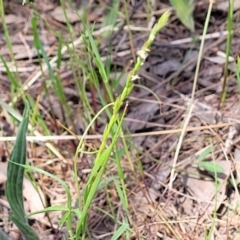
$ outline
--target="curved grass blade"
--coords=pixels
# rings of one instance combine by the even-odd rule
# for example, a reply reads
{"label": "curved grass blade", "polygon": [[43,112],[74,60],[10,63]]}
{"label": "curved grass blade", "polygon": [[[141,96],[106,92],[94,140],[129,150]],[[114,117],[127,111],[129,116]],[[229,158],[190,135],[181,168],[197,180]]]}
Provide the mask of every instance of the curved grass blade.
{"label": "curved grass blade", "polygon": [[[63,205],[61,210],[64,211],[66,211],[65,210],[69,212],[73,209],[71,207],[72,205],[72,200],[70,191],[67,184],[62,180],[56,176],[50,173],[36,167],[24,164],[20,164],[15,162],[14,164],[17,165],[22,168],[30,170],[46,175],[55,180],[59,182],[65,190],[65,191],[67,195],[67,207],[66,209]],[[72,226],[72,214],[70,214],[68,215],[67,224],[68,232],[70,236],[70,238],[68,239],[73,239]],[[53,206],[36,212],[34,212],[28,215],[29,217],[38,213],[50,211],[51,209],[54,210],[54,208]]]}
{"label": "curved grass blade", "polygon": [[32,229],[28,223],[27,219],[25,215],[23,200],[23,188],[24,168],[20,167],[14,163],[22,164],[26,164],[26,134],[28,126],[29,110],[29,106],[27,102],[25,104],[25,108],[22,121],[19,127],[15,144],[13,150],[11,154],[10,160],[8,163],[7,177],[6,188],[6,195],[11,209],[10,218],[17,226],[27,240],[39,240],[38,236]]}

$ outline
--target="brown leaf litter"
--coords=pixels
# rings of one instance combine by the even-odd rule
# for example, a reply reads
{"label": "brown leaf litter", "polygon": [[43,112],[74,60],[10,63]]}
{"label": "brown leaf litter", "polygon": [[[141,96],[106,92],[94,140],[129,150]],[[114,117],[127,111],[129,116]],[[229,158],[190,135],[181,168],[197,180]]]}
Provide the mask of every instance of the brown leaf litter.
{"label": "brown leaf litter", "polygon": [[[199,41],[193,43],[191,35],[173,14],[167,27],[158,34],[146,63],[140,71],[140,78],[129,98],[129,105],[123,128],[126,134],[132,133],[132,141],[126,138],[129,149],[128,156],[121,156],[129,204],[128,217],[131,229],[131,239],[203,239],[212,231],[212,239],[239,239],[239,153],[240,149],[239,100],[235,72],[234,60],[239,51],[239,25],[234,27],[229,69],[228,90],[226,102],[219,108],[223,77],[223,66],[225,62],[226,33],[221,30],[226,28],[227,15],[221,4],[215,6],[212,14],[198,80],[198,84],[193,108],[176,163],[173,187],[169,190],[170,175],[179,137],[190,101],[197,56],[199,52]],[[44,93],[44,85],[49,79],[46,65],[42,74],[37,57],[30,21],[31,8],[14,2],[5,2],[6,20],[13,48],[12,52],[17,64],[16,68],[2,32],[0,38],[0,53],[17,79],[22,81],[24,91],[37,102],[37,107],[52,135],[64,136],[68,134],[64,126],[79,136],[83,133],[88,123],[88,116],[102,109],[97,91],[89,84],[86,88],[86,93],[93,112],[86,108],[81,100],[73,75],[77,76],[80,81],[85,81],[80,66],[76,66],[72,72],[69,49],[64,49],[61,68],[56,69],[56,60],[58,41],[53,31],[58,31],[66,42],[70,40],[64,16],[58,2],[45,0],[32,3],[43,19],[39,27],[39,35],[52,67],[62,81],[66,98],[70,107],[74,112],[73,122],[63,110],[53,88],[49,88],[49,98]],[[118,22],[124,22],[123,27],[115,27],[113,32],[103,40],[102,24],[111,1],[89,1],[87,11],[88,24],[95,23],[94,38],[100,41],[99,49],[103,60],[111,59],[110,81],[121,76],[119,87],[114,90],[117,96],[124,85],[126,74],[131,68],[136,57],[136,53],[146,39],[153,23],[170,5],[154,0],[150,15],[145,1],[133,1],[126,6],[130,18],[129,27],[127,21],[119,15]],[[117,222],[121,222],[127,215],[121,203],[115,185],[109,179],[119,176],[115,163],[110,160],[102,187],[98,191],[88,215],[89,239],[110,239],[119,226]],[[54,140],[50,142],[37,141],[29,143],[27,152],[30,164],[45,170],[63,179],[69,186],[75,207],[77,196],[73,178],[73,159],[78,141],[74,140]],[[40,197],[25,178],[24,183],[25,208],[27,212],[38,210],[44,206],[66,205],[66,193],[61,185],[47,176],[34,172],[34,177],[41,193]],[[9,220],[9,207],[4,192],[4,183],[6,179],[6,162],[9,158],[12,143],[0,141],[0,227],[14,239],[21,239],[19,231]],[[63,213],[59,211],[35,216],[30,223],[42,239],[59,239],[63,236],[68,237],[65,226],[60,227],[58,222]],[[67,13],[73,28],[73,34],[76,54],[87,60],[88,54],[79,39],[83,26],[76,14],[67,4]],[[214,150],[206,161],[214,161],[223,167],[224,172],[216,178],[199,166],[197,161],[203,150],[211,145]],[[78,159],[78,171],[81,194],[87,181],[94,159],[94,155],[82,153]],[[0,99],[10,105],[11,84],[3,64],[0,63]],[[17,129],[9,113],[1,108],[0,136],[14,136]],[[198,0],[194,14],[197,34],[201,35],[208,4]],[[91,129],[89,133],[93,137],[102,134],[108,117],[102,113],[99,121]],[[101,140],[97,139],[85,140],[85,152],[98,150]],[[19,96],[14,97],[17,113],[21,113],[23,106]],[[39,138],[44,130],[37,125],[32,127]],[[122,13],[126,13],[125,3],[121,2],[120,6]],[[239,14],[239,8],[236,3],[235,15]],[[119,140],[119,150],[124,144]],[[83,14],[80,6],[78,14]],[[104,94],[105,90],[102,85],[101,90]],[[216,192],[216,180],[219,184]],[[112,50],[108,57],[110,45]],[[143,169],[139,169],[140,161]]]}

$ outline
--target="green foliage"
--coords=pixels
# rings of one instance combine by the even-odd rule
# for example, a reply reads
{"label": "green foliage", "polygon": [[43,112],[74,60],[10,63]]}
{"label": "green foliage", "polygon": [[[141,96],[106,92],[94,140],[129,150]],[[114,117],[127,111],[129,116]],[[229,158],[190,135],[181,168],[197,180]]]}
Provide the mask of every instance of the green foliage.
{"label": "green foliage", "polygon": [[205,169],[206,170],[210,172],[217,173],[224,173],[224,168],[216,163],[217,162],[210,162],[203,161],[199,162],[199,165]]}
{"label": "green foliage", "polygon": [[6,189],[6,195],[11,208],[10,218],[17,226],[23,234],[27,240],[37,240],[39,239],[36,233],[32,229],[28,223],[27,219],[25,216],[23,200],[23,186],[24,170],[25,169],[15,164],[26,164],[26,137],[25,135],[27,131],[28,126],[29,110],[29,106],[27,102],[23,116],[23,119],[19,127],[19,128],[16,140],[15,145],[11,154],[10,160],[8,164],[7,176]]}
{"label": "green foliage", "polygon": [[125,223],[119,227],[115,232],[111,239],[112,240],[116,240],[120,238],[125,231],[126,233],[126,231],[129,227],[130,226],[126,223]]}
{"label": "green foliage", "polygon": [[[134,82],[138,77],[138,73],[141,67],[144,63],[148,55],[149,49],[157,34],[162,28],[166,26],[171,12],[165,12],[161,17],[150,33],[149,37],[138,53],[138,57],[133,69],[128,75],[125,87],[120,95],[116,100],[113,107],[112,114],[108,124],[105,129],[103,135],[102,143],[99,149],[96,157],[95,162],[88,180],[84,194],[84,206],[82,211],[82,215],[78,222],[76,232],[76,237],[78,240],[81,234],[85,240],[85,234],[87,230],[87,214],[93,199],[95,195],[105,170],[111,153],[115,146],[121,132],[121,126],[124,118],[124,114],[119,114],[120,110],[125,100],[131,92],[134,86]],[[97,48],[93,38],[90,31],[87,31],[92,50],[94,53],[94,60],[99,70],[99,72],[105,84],[107,90],[108,92],[108,81],[105,69]],[[111,144],[107,146],[108,139],[112,134],[112,139]],[[78,153],[81,148],[81,140],[78,147]]]}
{"label": "green foliage", "polygon": [[[120,3],[120,1],[118,0],[114,0],[112,1],[112,5],[113,6],[109,7],[109,13],[106,15],[102,24],[102,27],[109,26],[115,27],[114,26],[117,22],[117,17],[119,13],[118,11]],[[109,36],[112,32],[111,30],[103,33],[103,37],[105,37]]]}
{"label": "green foliage", "polygon": [[231,49],[232,37],[232,32],[233,14],[234,10],[233,6],[234,4],[234,0],[229,0],[228,3],[228,10],[227,27],[228,34],[227,37],[226,48],[225,50],[226,58],[224,66],[224,78],[222,88],[223,88],[221,96],[221,100],[222,104],[225,100],[227,95],[227,79],[229,74],[228,72],[229,62],[229,58]]}
{"label": "green foliage", "polygon": [[176,12],[177,15],[180,20],[187,28],[193,32],[195,28],[194,27],[194,23],[193,14],[194,8],[193,1],[189,0],[170,0],[170,2],[172,6]]}
{"label": "green foliage", "polygon": [[211,145],[206,148],[204,150],[199,156],[198,158],[198,162],[201,162],[206,159],[206,158],[212,151],[212,146]]}
{"label": "green foliage", "polygon": [[[52,59],[48,56],[40,37],[38,25],[40,20],[51,29],[47,22],[44,20],[32,4],[29,4],[33,11],[33,15],[31,19],[34,42],[34,46],[37,51],[37,55],[40,67],[40,74],[48,73],[50,79],[43,81],[44,91],[40,94],[48,95],[48,89],[52,87],[60,102],[66,115],[71,117],[71,112],[68,108],[67,101],[63,91],[64,87],[57,73],[54,69],[54,62],[59,70],[63,60],[63,48],[67,48],[68,52],[69,60],[76,83],[77,89],[80,90],[81,101],[87,110],[82,112],[90,112],[91,109],[86,94],[85,84],[89,81],[100,94],[100,88],[99,79],[101,78],[107,93],[107,100],[99,94],[103,108],[93,116],[87,117],[89,125],[84,134],[85,135],[95,120],[98,118],[102,111],[106,111],[109,118],[109,122],[106,127],[101,146],[97,153],[96,159],[83,194],[80,193],[80,187],[76,188],[78,192],[78,206],[74,210],[69,188],[62,180],[38,168],[26,165],[26,134],[28,123],[28,105],[26,108],[9,165],[8,172],[8,179],[6,192],[12,211],[11,218],[21,231],[26,239],[32,240],[39,239],[38,237],[28,224],[27,217],[31,216],[38,213],[54,211],[62,211],[63,215],[59,222],[60,226],[66,224],[70,239],[84,239],[87,231],[87,215],[93,199],[100,187],[104,187],[109,183],[103,179],[103,175],[106,170],[108,161],[112,158],[112,153],[115,153],[114,160],[117,164],[118,176],[113,175],[109,179],[115,186],[126,215],[122,221],[117,221],[116,232],[112,235],[112,239],[117,239],[122,236],[126,239],[130,239],[130,235],[131,231],[129,221],[127,187],[125,183],[124,174],[121,164],[121,158],[128,151],[128,147],[126,143],[123,149],[118,149],[116,144],[122,132],[121,128],[125,113],[121,111],[127,97],[131,92],[134,86],[134,82],[138,77],[139,70],[147,57],[152,43],[158,31],[166,25],[170,14],[169,12],[165,13],[151,31],[149,38],[138,53],[138,58],[133,70],[129,73],[125,87],[117,99],[114,97],[112,84],[109,80],[110,67],[111,61],[104,62],[99,54],[98,43],[94,37],[94,24],[92,28],[84,24],[87,21],[82,21],[84,27],[82,35],[80,39],[87,48],[86,59],[78,56],[78,51],[75,51],[75,45],[71,45],[74,41],[73,29],[68,19],[66,12],[65,2],[60,0],[69,33],[69,42],[65,42],[59,34],[55,33],[59,41],[59,43],[56,60]],[[26,216],[24,212],[22,191],[23,185],[24,169],[25,169],[45,174],[59,182],[65,190],[67,195],[67,202],[66,206],[51,206]],[[122,23],[117,22],[117,18],[119,14],[120,0],[114,0],[107,15],[102,23],[102,27],[109,26],[121,26]],[[51,133],[44,124],[44,120],[39,113],[37,104],[33,98],[29,97],[30,106],[34,109],[32,116],[32,120],[38,127],[42,125],[43,134],[50,135]],[[21,81],[17,81],[7,65],[2,59],[13,87],[18,90],[18,97],[25,99],[26,96],[22,87]],[[73,231],[72,216],[77,216],[78,221],[75,235]],[[80,141],[76,155],[84,150],[84,137]],[[77,160],[74,160],[74,176],[77,183]],[[101,33],[103,38],[109,36],[112,32],[110,27],[105,33]],[[108,140],[111,135],[112,136],[110,145]],[[29,124],[33,125],[31,119]],[[8,43],[11,44],[10,37]],[[81,81],[78,80],[80,75]],[[117,81],[115,87],[117,87]]]}
{"label": "green foliage", "polygon": [[208,147],[199,155],[198,160],[198,164],[207,171],[217,174],[218,173],[224,173],[224,168],[216,163],[217,162],[209,161],[204,161],[208,155],[212,152],[212,145],[211,145]]}
{"label": "green foliage", "polygon": [[62,180],[56,176],[50,173],[38,168],[33,166],[16,163],[16,165],[22,168],[43,174],[44,174],[55,180],[61,184],[65,191],[67,195],[67,206],[61,206],[63,205],[57,206],[51,206],[36,212],[34,212],[28,215],[28,217],[39,213],[54,211],[61,211],[65,212],[59,222],[61,226],[66,222],[67,224],[68,233],[69,233],[71,239],[73,239],[72,226],[72,213],[74,213],[78,216],[82,215],[81,214],[81,210],[80,212],[79,209],[72,209],[72,200],[70,191],[67,184]]}
{"label": "green foliage", "polygon": [[[23,188],[24,168],[47,175],[57,181],[62,185],[66,192],[68,201],[66,206],[52,206],[44,209],[40,211],[29,214],[28,217],[38,213],[53,211],[64,211],[65,213],[60,221],[61,225],[66,222],[69,231],[70,237],[73,237],[72,230],[72,207],[71,209],[72,202],[71,195],[68,187],[64,181],[53,175],[38,168],[26,165],[26,137],[25,135],[27,131],[29,115],[29,106],[26,101],[26,105],[22,121],[19,127],[15,145],[10,158],[8,165],[7,179],[6,186],[6,195],[8,199],[11,209],[10,219],[16,224],[27,240],[37,240],[39,239],[37,235],[31,228],[29,225],[24,211],[23,198],[22,191],[23,193]],[[0,239],[4,239],[1,234],[4,236],[2,232],[0,232]]]}

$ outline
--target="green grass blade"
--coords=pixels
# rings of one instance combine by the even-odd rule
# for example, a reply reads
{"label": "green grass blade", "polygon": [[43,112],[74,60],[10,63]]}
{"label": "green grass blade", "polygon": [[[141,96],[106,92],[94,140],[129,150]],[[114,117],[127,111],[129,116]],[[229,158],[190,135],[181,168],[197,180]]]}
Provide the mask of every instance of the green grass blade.
{"label": "green grass blade", "polygon": [[215,173],[224,173],[224,168],[216,163],[217,162],[209,161],[204,161],[209,154],[213,152],[213,147],[214,146],[210,145],[209,146],[205,148],[203,152],[199,155],[198,160],[198,164],[207,171]]}
{"label": "green grass blade", "polygon": [[110,85],[109,84],[109,79],[106,73],[106,70],[104,64],[101,59],[101,57],[98,50],[97,45],[92,35],[91,29],[90,31],[89,28],[86,27],[86,25],[85,24],[85,29],[88,37],[88,39],[91,45],[92,51],[94,55],[94,61],[103,80],[106,90],[108,94],[108,96],[110,99],[112,103],[114,100]]}
{"label": "green grass blade", "polygon": [[192,1],[188,0],[170,0],[170,2],[176,12],[177,15],[181,22],[189,29],[193,32],[194,30],[194,24],[193,15],[194,5]]}
{"label": "green grass blade", "polygon": [[[38,128],[41,129],[41,133],[42,132],[47,136],[51,135],[51,131],[49,130],[45,120],[44,121],[43,117],[38,108],[38,103],[36,103],[34,99],[30,96],[28,96],[28,100],[31,107],[32,110],[33,108],[32,118],[30,120],[31,125],[34,127],[36,125],[38,125]],[[1,106],[1,101],[0,104]]]}
{"label": "green grass blade", "polygon": [[210,172],[217,173],[224,173],[224,168],[216,163],[217,162],[210,162],[203,161],[199,162],[199,165],[205,169],[206,170]]}
{"label": "green grass blade", "polygon": [[53,179],[60,183],[64,189],[67,195],[68,202],[67,204],[69,210],[71,208],[71,204],[72,200],[70,191],[67,184],[62,180],[56,176],[50,173],[36,167],[28,165],[18,164],[20,163],[15,163],[15,165],[17,165],[28,170],[31,170],[45,175],[48,176]]}
{"label": "green grass blade", "polygon": [[[112,1],[112,5],[113,6],[109,7],[109,12],[105,18],[104,19],[102,25],[102,27],[108,26],[112,26],[112,29],[117,23],[117,17],[119,13],[118,10],[119,10],[120,2],[119,0],[114,0]],[[107,31],[103,33],[103,36],[104,38],[108,36],[112,33],[111,29],[110,31]]]}
{"label": "green grass blade", "polygon": [[[88,180],[84,194],[84,206],[81,217],[77,225],[76,234],[76,239],[79,239],[81,233],[82,235],[82,239],[85,239],[87,219],[87,215],[89,208],[96,193],[98,187],[107,165],[108,160],[121,132],[121,127],[123,119],[119,114],[121,108],[125,100],[133,89],[135,80],[138,79],[138,73],[140,68],[144,63],[148,55],[149,49],[157,34],[162,28],[166,26],[171,12],[165,12],[158,21],[153,28],[146,42],[138,52],[138,57],[133,69],[128,75],[125,87],[120,95],[114,103],[113,109],[113,113],[108,124],[105,129],[103,135],[102,143],[99,149],[96,157],[95,162]],[[96,58],[98,61],[95,62],[98,68],[100,67],[99,71],[101,76],[106,75],[104,67],[98,52],[97,51],[95,43],[90,31],[87,31],[89,36],[88,36]],[[110,135],[113,135],[111,144],[107,148],[107,140]],[[101,75],[101,69],[105,74]],[[81,145],[80,141],[78,148],[79,149]],[[105,81],[104,77],[102,81]],[[108,83],[108,80],[104,83]],[[99,65],[96,63],[100,63]]]}
{"label": "green grass blade", "polygon": [[232,30],[233,16],[234,8],[233,10],[234,0],[230,0],[228,1],[229,5],[228,10],[227,27],[228,35],[227,34],[226,50],[225,48],[226,60],[224,66],[224,77],[222,89],[221,99],[221,103],[223,103],[225,101],[227,94],[227,79],[229,74],[228,72],[229,62],[229,58],[231,49],[232,37]]}
{"label": "green grass blade", "polygon": [[57,206],[52,206],[42,209],[44,210],[37,211],[27,215],[27,217],[29,217],[37,214],[49,212],[54,211],[63,211],[67,212],[72,210],[67,207],[62,205],[55,205]]}
{"label": "green grass blade", "polygon": [[10,160],[8,164],[7,176],[6,189],[6,195],[11,208],[11,212],[10,216],[11,220],[15,223],[20,230],[22,232],[26,239],[31,240],[37,240],[39,239],[36,233],[32,229],[28,223],[27,219],[25,215],[23,200],[23,186],[24,170],[25,169],[15,164],[26,164],[26,134],[28,126],[29,110],[29,106],[27,101],[25,105],[25,110],[23,115],[23,119],[19,127],[16,140],[15,145],[11,154]]}
{"label": "green grass blade", "polygon": [[6,70],[8,76],[10,80],[12,85],[14,86],[12,87],[18,88],[20,87],[16,80],[15,79],[14,75],[13,74],[10,70],[6,62],[2,56],[0,54],[0,58]]}
{"label": "green grass blade", "polygon": [[123,225],[122,224],[120,228],[118,228],[118,229],[114,234],[111,239],[111,240],[115,240],[119,239],[124,232],[126,232],[129,226],[129,224],[125,223]]}
{"label": "green grass blade", "polygon": [[72,216],[70,216],[71,214],[71,212],[69,211],[65,213],[64,213],[60,220],[59,221],[59,225],[62,226],[63,226],[64,223],[67,222],[68,218]]}
{"label": "green grass blade", "polygon": [[[23,169],[25,168],[26,169],[34,171],[39,173],[44,174],[57,181],[61,184],[65,191],[67,195],[67,208],[63,207],[62,209],[70,211],[72,204],[72,200],[70,191],[67,184],[62,180],[56,176],[50,173],[36,167],[33,167],[33,166],[16,163],[14,164],[17,165]],[[71,237],[73,236],[72,231],[72,218],[70,213],[68,216],[67,223],[67,225],[68,231]],[[45,212],[44,209],[43,211],[35,212],[36,213]],[[34,213],[30,214],[33,215]],[[48,210],[50,211],[49,208]],[[54,210],[54,207],[53,208]]]}
{"label": "green grass blade", "polygon": [[198,160],[200,162],[204,160],[205,160],[205,159],[212,151],[212,145],[209,145],[209,146],[205,148],[203,152],[199,155]]}
{"label": "green grass blade", "polygon": [[[42,55],[43,59],[47,66],[49,75],[50,76],[50,80],[49,82],[52,87],[53,85],[54,91],[60,101],[61,105],[62,106],[63,106],[62,113],[69,118],[72,116],[72,112],[67,103],[67,100],[64,94],[62,83],[61,79],[55,74],[51,65],[49,59],[41,41],[39,37],[39,35],[37,31],[37,20],[36,17],[32,18],[32,26],[34,34],[34,43],[35,47],[38,51]],[[59,47],[58,52],[57,68],[58,67],[60,67],[61,63],[62,56],[61,54],[61,50]],[[60,45],[62,46],[62,41],[59,42],[61,43]],[[64,108],[65,111],[63,111]]]}

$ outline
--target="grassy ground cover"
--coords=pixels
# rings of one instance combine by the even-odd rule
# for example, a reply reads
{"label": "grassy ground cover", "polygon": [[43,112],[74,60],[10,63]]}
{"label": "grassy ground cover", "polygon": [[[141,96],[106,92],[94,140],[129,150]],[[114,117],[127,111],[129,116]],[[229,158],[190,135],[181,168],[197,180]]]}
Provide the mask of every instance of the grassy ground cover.
{"label": "grassy ground cover", "polygon": [[120,1],[54,1],[46,0],[25,3],[0,1],[1,24],[2,28],[0,42],[1,46],[0,101],[1,110],[0,139],[0,220],[0,239],[196,239],[238,239],[239,168],[239,66],[239,4],[235,1],[216,3],[209,1]]}

